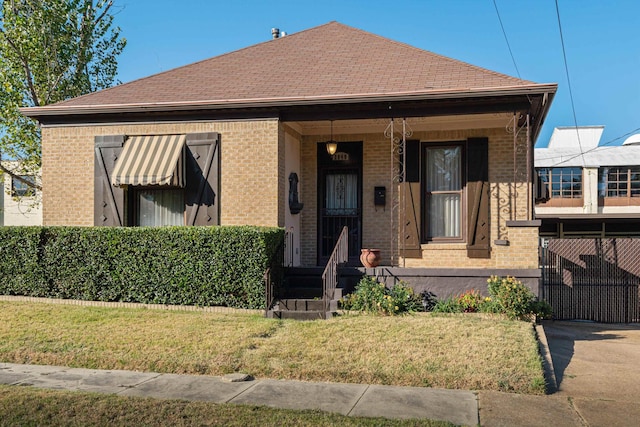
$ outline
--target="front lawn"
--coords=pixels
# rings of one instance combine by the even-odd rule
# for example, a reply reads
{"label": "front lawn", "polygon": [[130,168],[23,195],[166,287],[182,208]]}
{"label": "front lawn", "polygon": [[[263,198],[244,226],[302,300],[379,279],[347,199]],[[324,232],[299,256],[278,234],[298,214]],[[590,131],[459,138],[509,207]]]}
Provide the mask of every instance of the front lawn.
{"label": "front lawn", "polygon": [[420,314],[404,316],[344,316],[325,321],[302,322],[267,319],[255,315],[137,309],[69,306],[38,303],[0,302],[0,362],[45,364],[100,369],[118,369],[175,373],[218,375],[233,372],[244,372],[259,378],[288,379],[480,390],[492,390],[539,394],[545,391],[543,370],[533,329],[529,323],[469,314],[449,315]]}

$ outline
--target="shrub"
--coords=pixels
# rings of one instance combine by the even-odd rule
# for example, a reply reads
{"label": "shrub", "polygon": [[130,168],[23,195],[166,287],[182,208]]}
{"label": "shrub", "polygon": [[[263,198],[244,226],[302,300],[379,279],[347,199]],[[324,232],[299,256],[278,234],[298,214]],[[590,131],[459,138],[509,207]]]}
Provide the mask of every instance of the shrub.
{"label": "shrub", "polygon": [[433,311],[434,308],[437,303],[438,302],[437,297],[434,293],[425,290],[420,293],[420,296],[422,303],[423,310],[427,312]]}
{"label": "shrub", "polygon": [[480,295],[479,291],[472,289],[460,294],[456,297],[459,305],[463,312],[474,312],[478,311],[483,301],[483,297]]}
{"label": "shrub", "polygon": [[420,311],[422,307],[422,301],[419,295],[414,294],[413,289],[402,282],[397,283],[390,289],[372,277],[366,276],[361,279],[357,285],[355,291],[342,299],[341,304],[342,308],[349,310],[391,315]]}
{"label": "shrub", "polygon": [[456,296],[451,296],[441,300],[438,300],[434,307],[432,311],[435,313],[461,313],[464,311],[460,305],[459,300]]}
{"label": "shrub", "polygon": [[553,315],[553,309],[550,304],[543,300],[537,300],[533,302],[532,312],[537,318],[544,319],[551,319]]}
{"label": "shrub", "polygon": [[47,296],[46,284],[42,270],[43,266],[40,261],[41,249],[41,227],[0,227],[0,293],[19,295],[30,295],[40,297]]}
{"label": "shrub", "polygon": [[484,298],[477,290],[470,290],[458,295],[451,296],[443,300],[437,301],[433,309],[434,312],[446,313],[477,312],[504,314],[510,319],[531,320],[535,317],[542,318],[550,318],[552,314],[552,308],[547,302],[538,300],[530,289],[521,282],[513,277],[505,277],[491,276],[488,280],[488,289],[490,296]]}
{"label": "shrub", "polygon": [[264,288],[263,275],[269,261],[283,237],[283,229],[260,227],[168,227],[146,228],[85,227],[4,227],[0,233],[0,293],[6,294],[90,300],[209,306],[218,305],[242,308],[264,308]]}
{"label": "shrub", "polygon": [[521,282],[513,277],[509,276],[505,278],[495,276],[491,276],[488,280],[488,289],[494,305],[494,310],[504,314],[510,319],[531,320],[532,317],[537,316],[543,318],[550,317],[552,309],[546,301],[538,301],[536,297],[530,289]]}
{"label": "shrub", "polygon": [[461,313],[463,312],[468,313],[480,311],[483,304],[484,300],[479,291],[472,289],[456,295],[451,296],[445,299],[438,301],[435,305],[433,311],[443,313]]}
{"label": "shrub", "polygon": [[412,288],[403,282],[400,282],[393,285],[389,291],[390,298],[388,300],[394,311],[389,310],[390,314],[410,313],[420,311],[423,309],[421,296],[415,294]]}
{"label": "shrub", "polygon": [[483,301],[479,308],[479,311],[485,313],[490,313],[497,314],[501,313],[501,307],[496,303],[495,299],[494,299],[490,297],[484,297]]}

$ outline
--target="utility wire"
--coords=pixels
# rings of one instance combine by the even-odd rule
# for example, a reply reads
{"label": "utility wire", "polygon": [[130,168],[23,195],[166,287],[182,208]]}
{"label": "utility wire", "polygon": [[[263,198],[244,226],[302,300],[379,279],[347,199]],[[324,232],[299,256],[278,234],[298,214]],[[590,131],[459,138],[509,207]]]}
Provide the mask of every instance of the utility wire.
{"label": "utility wire", "polygon": [[[577,138],[580,149],[581,155],[583,155],[582,145],[581,143],[574,101],[567,60],[566,56],[566,52],[563,35],[558,4],[558,0],[555,0],[556,12],[559,29],[561,43],[563,55],[565,69],[569,92],[573,115]],[[582,161],[583,165],[585,164],[583,156]]]}
{"label": "utility wire", "polygon": [[[503,35],[505,39],[508,49],[510,55],[517,75],[520,80],[522,80],[516,61],[509,42],[502,20],[497,5],[496,0],[493,0],[493,2]],[[527,98],[530,104],[532,103],[530,96],[527,94]]]}
{"label": "utility wire", "polygon": [[510,54],[512,60],[517,74],[519,79],[521,79],[521,76],[518,68],[511,48],[508,39],[497,5],[496,0],[493,0],[493,2],[499,22]]}

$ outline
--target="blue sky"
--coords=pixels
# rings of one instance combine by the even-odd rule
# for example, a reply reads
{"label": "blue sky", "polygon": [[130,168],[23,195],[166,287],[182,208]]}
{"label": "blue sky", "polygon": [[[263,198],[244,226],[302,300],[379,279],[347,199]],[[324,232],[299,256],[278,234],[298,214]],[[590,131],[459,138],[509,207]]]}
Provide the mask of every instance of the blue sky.
{"label": "blue sky", "polygon": [[[116,23],[129,43],[119,59],[119,80],[126,82],[269,40],[271,28],[276,27],[290,34],[335,20],[351,26],[443,55],[517,77],[517,73],[503,34],[493,0],[318,0],[314,1],[244,0],[115,0]],[[578,125],[606,125],[601,143],[605,143],[640,128],[640,3],[636,0],[558,0],[568,66]],[[571,105],[554,0],[495,0],[521,77],[539,83],[559,83],[559,89],[536,145],[545,146],[555,126],[573,126],[575,122]]]}

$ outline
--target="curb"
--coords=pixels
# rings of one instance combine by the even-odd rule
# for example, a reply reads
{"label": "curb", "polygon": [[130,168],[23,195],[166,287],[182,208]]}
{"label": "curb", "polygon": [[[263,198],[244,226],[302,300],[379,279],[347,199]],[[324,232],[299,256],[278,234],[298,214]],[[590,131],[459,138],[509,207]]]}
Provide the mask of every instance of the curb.
{"label": "curb", "polygon": [[540,353],[542,357],[545,380],[547,384],[547,394],[552,394],[558,391],[557,382],[554,367],[545,332],[542,324],[535,324],[535,330],[538,340]]}

